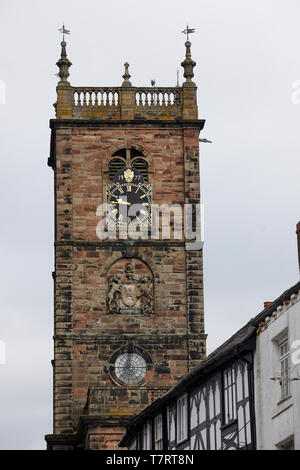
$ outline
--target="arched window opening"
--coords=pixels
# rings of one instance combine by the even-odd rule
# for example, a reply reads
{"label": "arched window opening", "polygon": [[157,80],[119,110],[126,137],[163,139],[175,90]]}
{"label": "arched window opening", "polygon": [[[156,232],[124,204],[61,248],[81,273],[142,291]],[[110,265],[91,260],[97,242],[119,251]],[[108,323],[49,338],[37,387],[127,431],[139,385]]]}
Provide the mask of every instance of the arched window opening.
{"label": "arched window opening", "polygon": [[136,149],[127,149],[123,148],[118,150],[113,154],[113,158],[109,164],[109,181],[113,182],[115,175],[121,170],[125,167],[129,168],[133,168],[141,173],[143,177],[145,182],[149,182],[148,169],[148,164],[144,156],[141,152]]}
{"label": "arched window opening", "polygon": [[123,159],[119,158],[115,158],[111,160],[109,164],[109,178],[110,182],[113,182],[115,176],[120,170],[126,166],[126,162]]}
{"label": "arched window opening", "polygon": [[145,182],[148,182],[148,165],[145,159],[138,157],[132,161],[132,168],[136,169],[137,170],[141,173],[143,177]]}

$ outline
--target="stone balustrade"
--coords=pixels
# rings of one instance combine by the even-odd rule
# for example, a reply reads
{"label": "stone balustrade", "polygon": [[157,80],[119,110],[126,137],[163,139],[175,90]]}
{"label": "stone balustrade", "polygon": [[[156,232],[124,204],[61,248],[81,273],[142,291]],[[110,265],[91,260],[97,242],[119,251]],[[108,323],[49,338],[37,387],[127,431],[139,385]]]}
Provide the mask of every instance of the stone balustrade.
{"label": "stone balustrade", "polygon": [[102,88],[90,87],[73,87],[73,98],[74,96],[73,105],[75,107],[82,107],[89,106],[87,107],[100,106],[118,106],[119,100],[119,88],[106,87]]}
{"label": "stone balustrade", "polygon": [[170,106],[179,105],[181,97],[180,87],[174,88],[160,87],[162,88],[137,88],[135,93],[136,99],[136,107],[152,107]]}
{"label": "stone balustrade", "polygon": [[186,91],[195,93],[195,90],[185,90],[181,87],[85,87],[62,86],[64,87],[58,87],[58,97],[56,105],[56,118],[87,119],[118,120],[132,120],[136,119],[149,120],[173,120],[183,118],[185,113],[184,109],[185,105],[184,100]]}

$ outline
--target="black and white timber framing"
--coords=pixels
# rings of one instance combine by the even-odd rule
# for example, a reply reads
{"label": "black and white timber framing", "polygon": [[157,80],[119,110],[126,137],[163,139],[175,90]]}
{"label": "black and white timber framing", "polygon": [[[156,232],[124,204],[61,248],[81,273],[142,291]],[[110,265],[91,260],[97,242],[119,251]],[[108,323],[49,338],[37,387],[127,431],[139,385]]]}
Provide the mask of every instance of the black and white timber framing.
{"label": "black and white timber framing", "polygon": [[[176,385],[131,421],[120,444],[131,449],[157,449],[155,422],[157,416],[162,415],[162,442],[159,448],[171,450],[179,449],[184,450],[251,449],[255,448],[255,426],[253,398],[253,326],[247,325],[226,343],[208,357],[197,369],[186,376]],[[186,427],[186,434],[182,440],[178,429],[179,418],[178,400],[186,395],[187,413],[182,417],[187,420]]]}
{"label": "black and white timber framing", "polygon": [[[188,374],[172,388],[131,420],[119,444],[120,447],[126,447],[131,450],[243,450],[256,450],[256,430],[254,384],[256,379],[255,374],[254,361],[256,345],[256,336],[258,328],[274,311],[300,289],[300,281],[285,292],[206,358],[198,368]],[[159,423],[161,429],[156,429]]]}

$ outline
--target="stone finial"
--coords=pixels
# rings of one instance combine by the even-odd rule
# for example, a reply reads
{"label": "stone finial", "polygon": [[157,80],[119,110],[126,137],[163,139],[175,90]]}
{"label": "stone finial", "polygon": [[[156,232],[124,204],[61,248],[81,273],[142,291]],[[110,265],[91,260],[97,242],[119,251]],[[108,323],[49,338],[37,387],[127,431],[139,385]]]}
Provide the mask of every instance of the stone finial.
{"label": "stone finial", "polygon": [[58,75],[60,78],[59,85],[70,85],[70,84],[67,80],[70,74],[69,73],[69,67],[73,64],[68,60],[66,50],[66,42],[63,40],[61,43],[61,57],[56,64],[59,68],[59,71]]}
{"label": "stone finial", "polygon": [[129,80],[131,76],[128,69],[129,67],[129,63],[127,62],[126,61],[124,65],[125,69],[125,72],[123,76],[124,80],[122,84],[122,87],[131,87],[132,85],[130,81]]}
{"label": "stone finial", "polygon": [[186,79],[182,86],[194,87],[197,85],[192,81],[193,75],[194,77],[193,69],[196,65],[196,62],[192,60],[191,55],[191,44],[190,40],[185,42],[186,52],[186,56],[185,60],[181,63],[181,65],[184,69],[184,74],[183,74]]}

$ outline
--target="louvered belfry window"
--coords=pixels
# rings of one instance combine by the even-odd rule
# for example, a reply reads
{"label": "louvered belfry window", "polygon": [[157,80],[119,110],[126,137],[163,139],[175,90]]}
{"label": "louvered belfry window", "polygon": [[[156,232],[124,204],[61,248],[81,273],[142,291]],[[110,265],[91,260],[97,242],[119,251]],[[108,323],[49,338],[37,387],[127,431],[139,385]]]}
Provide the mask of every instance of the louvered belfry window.
{"label": "louvered belfry window", "polygon": [[137,158],[132,161],[132,167],[137,170],[141,173],[143,177],[145,182],[148,182],[148,165],[145,159],[143,158]]}
{"label": "louvered belfry window", "polygon": [[122,159],[118,158],[114,158],[110,161],[109,166],[109,178],[110,182],[113,182],[115,176],[120,170],[126,166],[126,164]]}
{"label": "louvered belfry window", "polygon": [[115,175],[123,168],[133,168],[141,173],[143,177],[145,182],[149,182],[148,173],[148,164],[143,154],[139,151],[135,149],[121,149],[114,153],[111,160],[109,164],[109,181],[113,182]]}

